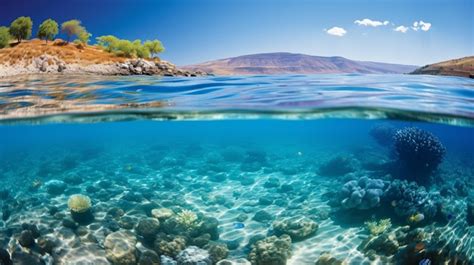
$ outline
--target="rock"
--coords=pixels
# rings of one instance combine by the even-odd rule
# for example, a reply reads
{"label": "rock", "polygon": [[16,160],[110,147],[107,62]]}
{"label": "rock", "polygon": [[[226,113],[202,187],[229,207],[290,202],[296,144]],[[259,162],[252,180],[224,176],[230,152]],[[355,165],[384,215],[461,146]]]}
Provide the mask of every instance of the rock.
{"label": "rock", "polygon": [[198,246],[199,247],[203,247],[208,244],[211,238],[211,235],[207,233],[200,235],[197,237],[192,239],[192,245]]}
{"label": "rock", "polygon": [[29,248],[33,246],[35,243],[35,241],[32,232],[28,230],[23,230],[25,231],[22,231],[18,239],[19,242],[21,246]]}
{"label": "rock", "polygon": [[5,265],[12,265],[12,259],[11,261],[10,255],[6,249],[0,248],[0,264]]}
{"label": "rock", "polygon": [[52,195],[58,195],[63,194],[65,189],[66,189],[66,185],[63,181],[59,180],[51,180],[47,182],[46,182],[44,186],[45,186],[47,192]]}
{"label": "rock", "polygon": [[366,254],[370,254],[370,251],[374,251],[378,254],[388,256],[392,255],[398,252],[399,246],[398,242],[393,234],[382,234],[375,237],[370,237],[362,242],[358,249]]}
{"label": "rock", "polygon": [[74,230],[78,228],[79,224],[77,223],[73,220],[69,218],[65,218],[62,220],[62,224],[63,226]]}
{"label": "rock", "polygon": [[155,218],[162,220],[168,219],[174,215],[174,213],[171,209],[167,208],[159,208],[157,209],[152,209],[151,211],[151,215]]}
{"label": "rock", "polygon": [[154,243],[154,248],[157,253],[163,255],[167,256],[174,257],[186,247],[186,240],[185,238],[181,236],[177,236],[170,240],[160,239],[162,238],[157,238]]}
{"label": "rock", "polygon": [[473,201],[469,201],[467,205],[466,212],[467,210],[466,218],[467,224],[470,226],[474,226],[474,203]]}
{"label": "rock", "polygon": [[135,229],[136,233],[140,236],[141,236],[147,241],[153,241],[155,238],[156,234],[158,234],[160,226],[160,224],[158,220],[154,218],[144,218],[146,219],[141,219]]}
{"label": "rock", "polygon": [[118,231],[112,233],[108,235],[105,239],[104,245],[106,253],[106,257],[112,264],[121,265],[132,265],[136,264],[137,260],[136,255],[136,246],[137,241],[135,236],[131,232],[127,231]]}
{"label": "rock", "polygon": [[280,187],[280,184],[279,179],[275,178],[271,177],[273,178],[269,178],[264,184],[264,187],[267,188],[276,188]]}
{"label": "rock", "polygon": [[273,218],[273,216],[264,210],[259,210],[261,211],[256,212],[253,218],[252,219],[258,222],[265,223],[271,221]]}
{"label": "rock", "polygon": [[202,234],[203,234],[207,233],[211,235],[211,240],[217,240],[219,239],[218,224],[219,224],[217,219],[212,217],[204,217],[202,220],[202,222],[199,228],[199,232]]}
{"label": "rock", "polygon": [[142,253],[139,260],[138,265],[160,265],[160,258],[155,252],[146,250]]}
{"label": "rock", "polygon": [[238,259],[234,260],[226,259],[222,260],[216,263],[216,265],[251,265],[251,263],[247,260],[243,258]]}
{"label": "rock", "polygon": [[227,258],[229,251],[229,250],[226,244],[220,243],[216,243],[218,244],[211,244],[206,247],[210,255],[212,263],[214,264],[223,259]]}
{"label": "rock", "polygon": [[335,258],[327,252],[322,252],[319,258],[316,262],[315,265],[341,265],[346,264],[341,261]]}
{"label": "rock", "polygon": [[178,254],[176,258],[177,261],[179,265],[211,265],[212,263],[210,256],[208,251],[199,248],[195,246],[189,246]]}
{"label": "rock", "polygon": [[37,239],[37,244],[40,250],[41,254],[43,254],[44,255],[46,253],[53,254],[53,251],[56,246],[56,243],[53,238],[45,236],[41,236],[41,237]]}
{"label": "rock", "polygon": [[12,254],[11,258],[13,261],[12,265],[44,265],[44,262],[41,260],[39,256],[32,253],[27,253],[15,250]]}
{"label": "rock", "polygon": [[302,219],[298,220],[293,219],[281,221],[275,221],[273,224],[273,228],[277,236],[285,234],[289,235],[293,241],[299,241],[307,238],[315,234],[318,228],[318,224],[312,220],[307,218]]}
{"label": "rock", "polygon": [[169,257],[165,255],[161,255],[160,259],[161,265],[177,265],[177,262],[170,257]]}
{"label": "rock", "polygon": [[251,251],[249,255],[249,259],[252,264],[263,265],[286,265],[286,261],[291,255],[291,238],[287,235],[283,235],[280,237],[274,236],[268,237],[253,244]]}

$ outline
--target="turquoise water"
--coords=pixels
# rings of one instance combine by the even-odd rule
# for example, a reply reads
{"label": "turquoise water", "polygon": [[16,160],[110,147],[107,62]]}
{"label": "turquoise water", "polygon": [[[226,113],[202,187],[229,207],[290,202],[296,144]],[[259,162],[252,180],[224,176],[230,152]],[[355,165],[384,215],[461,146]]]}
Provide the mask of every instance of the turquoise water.
{"label": "turquoise water", "polygon": [[[160,264],[225,264],[473,264],[474,174],[473,80],[448,77],[383,75],[322,75],[318,76],[279,76],[179,78],[133,77],[22,77],[0,80],[0,183],[0,203],[2,210],[0,225],[0,247],[18,264]],[[91,204],[80,211],[67,203],[74,194],[86,195]]]}

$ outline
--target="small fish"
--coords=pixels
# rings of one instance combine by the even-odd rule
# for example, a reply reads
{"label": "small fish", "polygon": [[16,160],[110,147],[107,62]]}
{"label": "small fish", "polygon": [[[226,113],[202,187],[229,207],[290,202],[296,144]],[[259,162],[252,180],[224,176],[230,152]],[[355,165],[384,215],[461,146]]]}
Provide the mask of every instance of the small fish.
{"label": "small fish", "polygon": [[396,199],[395,201],[394,199],[391,203],[392,207],[396,207],[397,205]]}
{"label": "small fish", "polygon": [[417,213],[409,217],[409,221],[413,223],[419,222],[424,220],[425,217],[424,216],[422,213]]}
{"label": "small fish", "polygon": [[129,165],[125,168],[129,171],[130,171],[134,168],[130,165]]}
{"label": "small fish", "polygon": [[426,258],[422,259],[419,263],[419,265],[430,265],[432,264],[430,259]]}
{"label": "small fish", "polygon": [[304,154],[300,151],[298,152],[297,153],[298,156],[302,156]]}
{"label": "small fish", "polygon": [[233,224],[233,227],[236,229],[241,229],[245,227],[245,224],[240,222],[237,222]]}
{"label": "small fish", "polygon": [[415,252],[419,252],[425,249],[425,244],[422,242],[418,243],[415,245]]}

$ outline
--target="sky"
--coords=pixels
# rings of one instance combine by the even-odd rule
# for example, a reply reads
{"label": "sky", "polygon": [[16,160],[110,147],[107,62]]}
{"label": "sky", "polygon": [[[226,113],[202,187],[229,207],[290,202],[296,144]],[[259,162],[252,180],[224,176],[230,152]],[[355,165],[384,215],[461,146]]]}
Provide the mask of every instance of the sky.
{"label": "sky", "polygon": [[17,16],[29,16],[33,19],[34,35],[41,21],[51,17],[60,23],[70,19],[79,19],[89,32],[95,37],[109,34],[128,39],[160,39],[167,50],[160,56],[178,65],[184,65],[248,54],[270,52],[290,52],[324,56],[341,56],[356,60],[422,65],[474,54],[474,0],[262,0],[0,0],[0,26],[8,26]]}

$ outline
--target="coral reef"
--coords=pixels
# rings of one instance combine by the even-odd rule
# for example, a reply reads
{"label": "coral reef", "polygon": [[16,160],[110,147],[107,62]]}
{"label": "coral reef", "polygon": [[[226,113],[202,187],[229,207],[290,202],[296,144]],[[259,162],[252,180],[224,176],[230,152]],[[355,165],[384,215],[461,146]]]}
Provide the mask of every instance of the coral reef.
{"label": "coral reef", "polygon": [[117,231],[119,232],[114,232],[108,235],[105,239],[104,245],[107,259],[114,265],[132,265],[136,264],[137,260],[136,253],[136,249],[135,245],[137,241],[133,233],[126,231]]}
{"label": "coral reef", "polygon": [[398,174],[405,179],[417,181],[420,184],[428,184],[430,181],[429,175],[434,171],[443,160],[446,150],[445,148],[438,138],[431,133],[414,127],[410,127],[396,131],[394,138],[394,148],[397,155],[398,161],[402,167],[402,172]]}
{"label": "coral reef", "polygon": [[426,219],[433,219],[437,214],[440,206],[438,201],[439,197],[435,194],[431,194],[426,191],[425,187],[419,186],[414,182],[409,183],[407,180],[394,180],[389,185],[384,194],[383,198],[387,206],[393,208],[396,215],[404,219],[407,219],[411,216],[418,214],[423,214]]}
{"label": "coral reef", "polygon": [[365,224],[367,228],[371,235],[375,236],[383,233],[390,229],[392,225],[391,222],[390,218],[386,219],[383,219],[378,221],[371,221],[365,222]]}
{"label": "coral reef", "polygon": [[211,265],[212,263],[210,256],[208,251],[206,250],[201,249],[195,246],[189,246],[178,254],[176,258],[178,264],[183,265],[193,265],[197,264],[202,265]]}
{"label": "coral reef", "polygon": [[383,191],[385,184],[383,180],[377,179],[371,179],[367,177],[362,177],[358,180],[352,180],[344,184],[342,188],[339,193],[340,203],[344,208],[348,209],[352,208],[361,209],[368,209],[373,208],[379,206],[380,201],[384,191]]}
{"label": "coral reef", "polygon": [[286,265],[286,261],[291,255],[291,240],[290,236],[286,235],[282,235],[281,237],[274,236],[268,237],[253,244],[249,257],[251,264],[256,265]]}
{"label": "coral reef", "polygon": [[273,222],[273,229],[276,235],[279,236],[286,234],[290,236],[293,241],[299,241],[307,238],[315,234],[318,228],[318,224],[314,221],[310,219],[306,218],[298,219],[289,219],[281,221],[277,221]]}
{"label": "coral reef", "polygon": [[68,202],[68,208],[70,209],[71,215],[74,220],[75,221],[80,224],[87,224],[91,222],[94,218],[94,217],[91,210],[91,201],[89,197],[85,195],[80,194],[76,194],[69,197]]}

